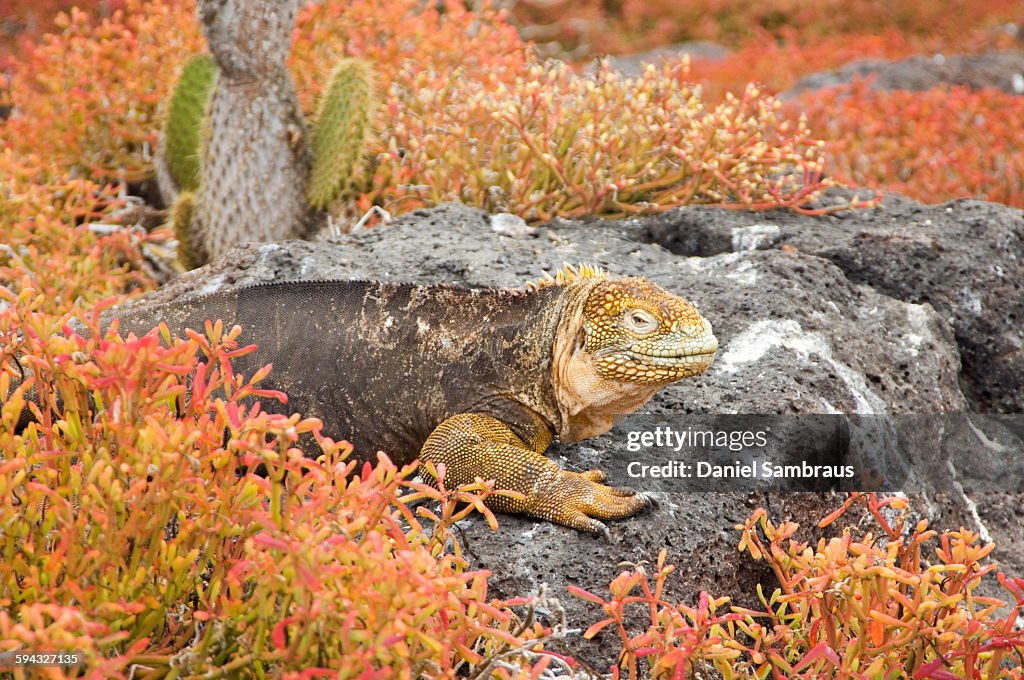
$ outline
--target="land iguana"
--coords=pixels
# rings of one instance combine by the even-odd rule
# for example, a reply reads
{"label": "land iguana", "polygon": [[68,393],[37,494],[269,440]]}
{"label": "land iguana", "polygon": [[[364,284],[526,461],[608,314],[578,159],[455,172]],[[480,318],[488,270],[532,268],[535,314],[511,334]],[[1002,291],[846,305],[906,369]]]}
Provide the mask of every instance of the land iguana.
{"label": "land iguana", "polygon": [[711,364],[718,346],[710,325],[689,302],[640,277],[613,278],[594,267],[567,268],[519,290],[470,289],[446,285],[421,285],[339,280],[295,281],[258,284],[161,304],[135,303],[113,310],[123,333],[143,334],[164,321],[174,336],[182,336],[186,327],[202,331],[207,319],[221,319],[258,333],[258,351],[235,360],[235,372],[250,375],[269,362],[274,368],[260,387],[285,391],[289,403],[267,406],[322,419],[324,436],[351,441],[357,455],[365,459],[382,449],[399,465],[418,459],[446,465],[446,483],[451,487],[480,478],[496,480],[496,488],[520,491],[526,499],[493,496],[488,502],[495,510],[539,517],[583,531],[606,531],[603,521],[632,515],[650,502],[645,495],[603,485],[606,476],[597,469],[581,473],[564,470],[543,454],[555,437],[568,443],[608,432],[618,418],[637,409],[668,383],[704,372]]}

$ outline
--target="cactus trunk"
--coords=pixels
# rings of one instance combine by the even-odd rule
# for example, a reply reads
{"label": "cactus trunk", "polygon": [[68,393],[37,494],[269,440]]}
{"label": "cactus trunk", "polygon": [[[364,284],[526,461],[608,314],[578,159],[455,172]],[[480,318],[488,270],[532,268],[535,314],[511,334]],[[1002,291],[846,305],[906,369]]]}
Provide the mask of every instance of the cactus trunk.
{"label": "cactus trunk", "polygon": [[187,249],[203,263],[242,243],[252,241],[264,242],[307,237],[316,225],[306,199],[310,165],[305,126],[291,77],[285,64],[299,1],[293,0],[268,3],[257,0],[201,0],[198,11],[219,73],[209,105],[201,156],[201,182],[197,191]]}

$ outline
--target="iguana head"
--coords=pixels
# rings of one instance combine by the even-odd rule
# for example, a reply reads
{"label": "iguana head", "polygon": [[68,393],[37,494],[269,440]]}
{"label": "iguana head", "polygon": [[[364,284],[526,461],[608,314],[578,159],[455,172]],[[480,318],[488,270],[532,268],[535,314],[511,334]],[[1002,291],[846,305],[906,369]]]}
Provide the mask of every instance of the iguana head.
{"label": "iguana head", "polygon": [[582,328],[583,350],[593,357],[592,365],[596,373],[604,379],[643,384],[663,384],[702,373],[711,365],[718,347],[709,322],[701,316],[691,303],[642,278],[632,277],[621,279],[609,279],[600,283],[589,293],[584,310]]}
{"label": "iguana head", "polygon": [[641,277],[611,278],[603,271],[589,267],[568,268],[533,286],[563,285],[570,297],[578,297],[577,303],[568,306],[560,324],[553,355],[552,377],[562,417],[559,434],[562,441],[572,441],[606,432],[619,419],[649,400],[659,389],[672,382],[702,373],[710,367],[719,346],[710,325],[690,302]]}

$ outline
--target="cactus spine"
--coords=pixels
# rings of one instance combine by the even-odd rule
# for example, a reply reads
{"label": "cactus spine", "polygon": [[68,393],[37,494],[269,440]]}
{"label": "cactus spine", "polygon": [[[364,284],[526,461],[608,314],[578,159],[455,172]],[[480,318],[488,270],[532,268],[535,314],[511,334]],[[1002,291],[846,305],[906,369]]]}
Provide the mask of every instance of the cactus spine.
{"label": "cactus spine", "polygon": [[361,159],[372,122],[373,100],[371,67],[360,59],[344,59],[335,67],[325,90],[321,96],[310,140],[313,162],[307,196],[310,204],[318,210],[327,210],[352,182],[352,177]]}
{"label": "cactus spine", "polygon": [[214,85],[217,69],[211,57],[206,55],[192,57],[186,62],[169,103],[163,135],[164,158],[170,175],[178,191],[195,191],[199,185],[200,132],[211,91]]}

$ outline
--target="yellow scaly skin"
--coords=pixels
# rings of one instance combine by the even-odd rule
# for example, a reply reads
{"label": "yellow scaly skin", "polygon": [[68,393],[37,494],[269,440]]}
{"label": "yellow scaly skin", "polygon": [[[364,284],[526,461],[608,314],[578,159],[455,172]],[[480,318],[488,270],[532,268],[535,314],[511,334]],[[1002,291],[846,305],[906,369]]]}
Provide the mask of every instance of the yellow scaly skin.
{"label": "yellow scaly skin", "polygon": [[471,482],[477,477],[496,480],[496,488],[519,491],[526,499],[495,497],[488,501],[494,510],[531,515],[586,532],[607,532],[603,521],[628,517],[650,504],[646,495],[604,485],[605,474],[598,469],[580,473],[563,470],[543,455],[556,433],[562,441],[574,441],[607,432],[619,418],[641,406],[666,384],[704,372],[711,364],[718,346],[710,325],[689,302],[640,277],[613,279],[594,267],[566,268],[557,275],[529,285],[527,290],[550,286],[565,286],[567,295],[578,298],[577,305],[566,305],[552,351],[551,377],[561,419],[554,433],[542,417],[521,437],[497,417],[482,413],[462,413],[446,419],[431,433],[420,451],[419,460],[445,465],[448,487]]}

